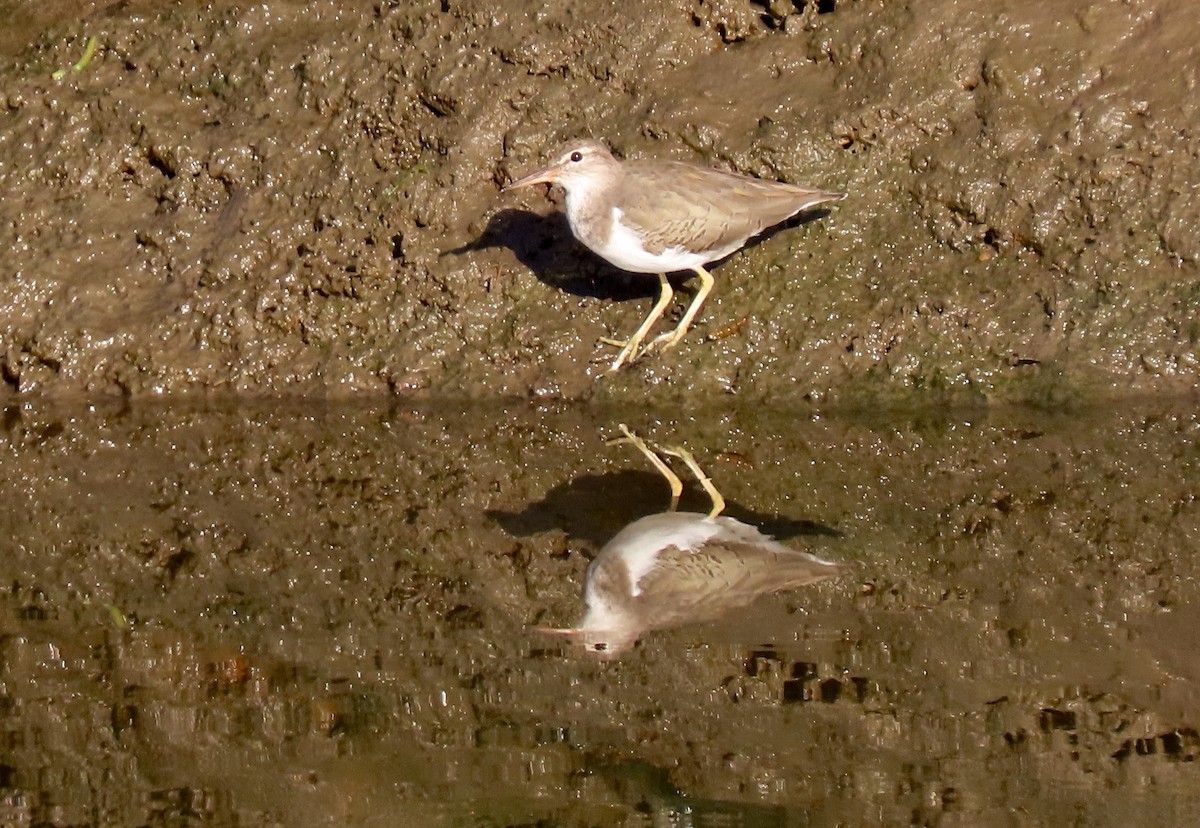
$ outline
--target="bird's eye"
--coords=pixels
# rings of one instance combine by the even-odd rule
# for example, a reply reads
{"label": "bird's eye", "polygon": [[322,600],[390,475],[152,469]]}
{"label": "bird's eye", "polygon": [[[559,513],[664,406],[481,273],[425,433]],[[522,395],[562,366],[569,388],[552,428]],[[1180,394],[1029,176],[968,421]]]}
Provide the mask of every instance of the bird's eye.
{"label": "bird's eye", "polygon": [[593,645],[594,651],[599,652],[606,651],[608,647],[607,643],[603,642],[598,642]]}
{"label": "bird's eye", "polygon": [[579,151],[574,151],[570,156],[570,161],[575,162],[579,162],[583,159],[583,154]]}

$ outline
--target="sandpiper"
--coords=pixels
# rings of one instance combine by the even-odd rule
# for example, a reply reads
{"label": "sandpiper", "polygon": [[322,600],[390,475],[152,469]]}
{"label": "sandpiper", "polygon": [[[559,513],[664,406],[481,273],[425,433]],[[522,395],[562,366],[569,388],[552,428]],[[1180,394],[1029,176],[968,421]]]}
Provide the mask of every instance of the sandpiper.
{"label": "sandpiper", "polygon": [[[598,255],[618,268],[637,273],[658,274],[660,289],[659,298],[639,328],[628,340],[601,340],[621,348],[611,367],[612,371],[658,347],[671,348],[683,338],[713,285],[713,278],[703,266],[732,254],[751,238],[816,204],[840,200],[847,194],[758,179],[681,162],[652,160],[618,161],[602,143],[592,140],[581,140],[566,145],[551,164],[509,184],[504,191],[540,183],[556,183],[566,190],[566,213],[573,236]],[[673,292],[666,273],[691,270],[700,278],[700,287],[675,328],[640,347],[673,298]]]}
{"label": "sandpiper", "polygon": [[563,636],[580,643],[588,651],[614,657],[630,647],[643,633],[693,622],[713,620],[766,594],[793,589],[837,575],[841,567],[836,563],[784,546],[754,527],[721,514],[726,502],[689,452],[679,447],[658,449],[663,454],[680,458],[710,497],[713,506],[707,514],[675,511],[683,486],[679,478],[650,446],[621,424],[623,436],[609,443],[633,443],[668,481],[672,494],[670,510],[638,519],[613,536],[590,564],[585,580],[585,599],[589,609],[579,624],[572,628],[536,628],[542,632]]}

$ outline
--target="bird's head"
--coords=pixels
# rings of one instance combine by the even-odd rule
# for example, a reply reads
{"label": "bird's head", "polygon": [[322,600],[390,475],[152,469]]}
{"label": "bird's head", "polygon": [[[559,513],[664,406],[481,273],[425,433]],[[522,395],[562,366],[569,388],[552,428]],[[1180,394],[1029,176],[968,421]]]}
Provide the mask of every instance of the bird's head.
{"label": "bird's head", "polygon": [[533,627],[536,632],[564,638],[582,647],[585,651],[604,659],[616,659],[629,650],[636,641],[638,630],[600,629],[587,627],[565,628]]}
{"label": "bird's head", "polygon": [[506,192],[519,188],[542,183],[558,184],[569,191],[573,188],[587,187],[601,182],[605,177],[609,169],[618,163],[609,150],[600,142],[593,140],[579,140],[566,145],[558,154],[553,162],[507,185],[502,191]]}

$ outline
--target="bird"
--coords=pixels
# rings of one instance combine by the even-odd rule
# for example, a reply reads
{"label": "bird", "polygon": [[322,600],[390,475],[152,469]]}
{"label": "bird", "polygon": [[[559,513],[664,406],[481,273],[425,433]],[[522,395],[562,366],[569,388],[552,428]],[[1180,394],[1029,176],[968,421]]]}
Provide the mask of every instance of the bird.
{"label": "bird", "polygon": [[[536,627],[539,632],[563,637],[582,645],[585,651],[611,658],[624,654],[643,634],[688,623],[713,620],[733,610],[747,605],[761,595],[794,589],[835,576],[842,570],[839,564],[781,544],[753,526],[721,514],[726,502],[689,452],[679,446],[655,450],[622,424],[622,435],[610,443],[632,442],[669,482],[672,494],[669,510],[637,519],[618,532],[600,551],[586,570],[584,594],[587,611],[577,626],[564,628]],[[708,513],[676,511],[683,484],[659,454],[681,458],[711,499],[712,507]]]}
{"label": "bird", "polygon": [[[738,251],[749,239],[813,206],[844,199],[848,194],[754,178],[676,160],[618,160],[599,140],[583,139],[566,144],[550,164],[507,184],[503,192],[542,183],[558,184],[566,191],[566,214],[573,236],[608,263],[629,272],[658,275],[660,296],[643,322],[628,340],[601,339],[605,343],[621,348],[609,371],[616,371],[657,348],[670,349],[684,337],[713,286],[713,277],[704,266]],[[701,284],[676,327],[641,346],[674,297],[667,273],[693,271]]]}

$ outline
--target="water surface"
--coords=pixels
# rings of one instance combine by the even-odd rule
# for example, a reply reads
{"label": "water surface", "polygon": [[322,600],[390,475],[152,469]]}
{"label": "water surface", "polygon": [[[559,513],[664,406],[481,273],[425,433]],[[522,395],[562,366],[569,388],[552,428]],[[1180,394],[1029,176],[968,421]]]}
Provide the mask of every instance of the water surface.
{"label": "water surface", "polygon": [[[1200,419],[1188,405],[1163,403],[1060,413],[1024,409],[816,415],[806,410],[665,411],[415,404],[331,405],[279,401],[240,405],[74,407],[28,404],[5,411],[0,533],[0,823],[70,825],[390,825],[645,824],[657,818],[695,825],[980,824],[1181,824],[1197,818],[1198,545],[1200,538]],[[625,658],[603,661],[528,629],[577,621],[586,564],[604,542],[632,519],[666,508],[667,488],[635,451],[604,446],[622,421],[658,442],[686,444],[716,481],[738,516],[849,568],[844,578],[761,600],[727,620],[648,634]],[[687,492],[684,507],[706,508],[698,492]]]}

